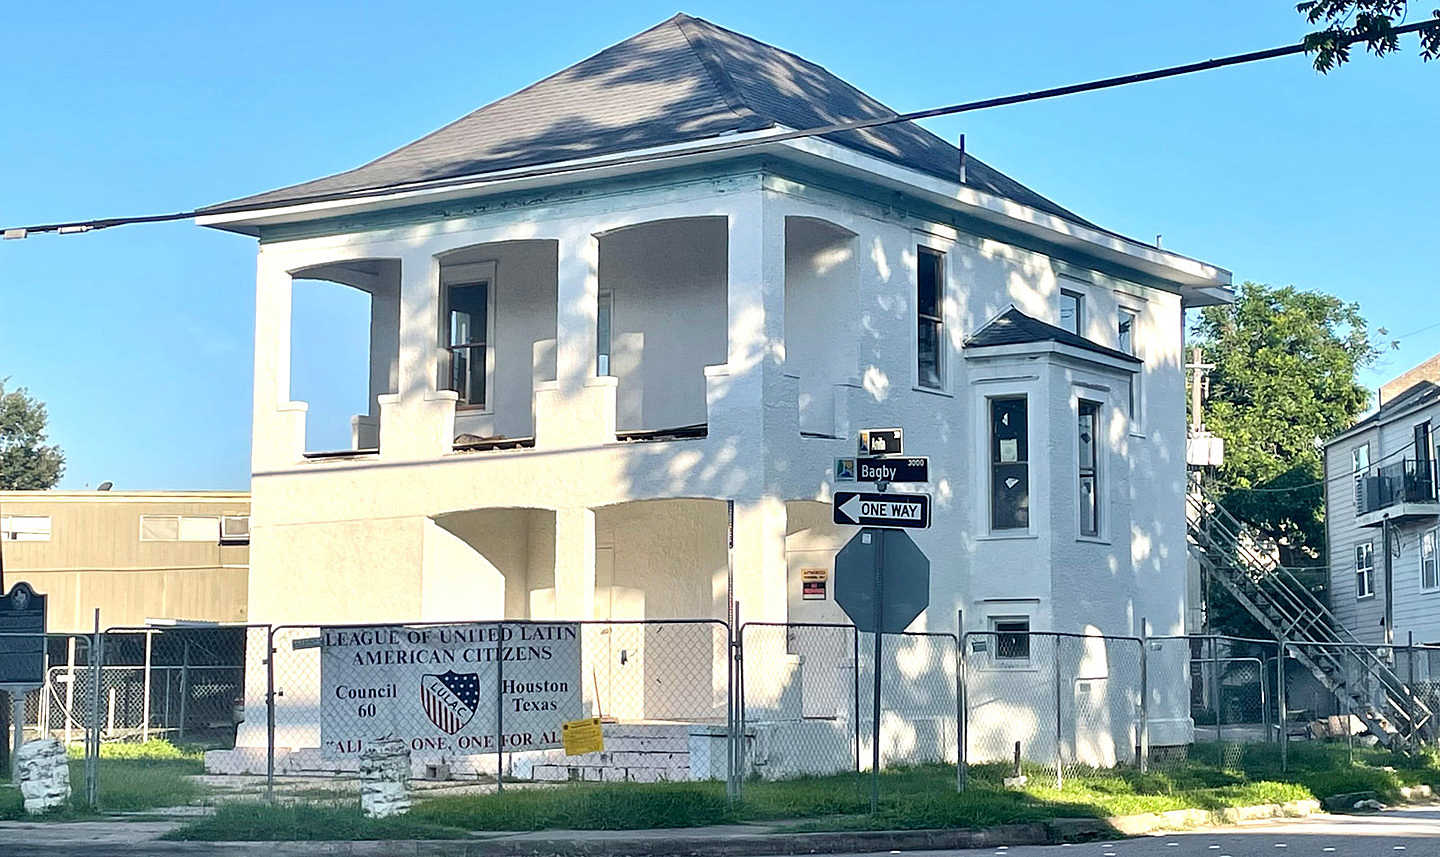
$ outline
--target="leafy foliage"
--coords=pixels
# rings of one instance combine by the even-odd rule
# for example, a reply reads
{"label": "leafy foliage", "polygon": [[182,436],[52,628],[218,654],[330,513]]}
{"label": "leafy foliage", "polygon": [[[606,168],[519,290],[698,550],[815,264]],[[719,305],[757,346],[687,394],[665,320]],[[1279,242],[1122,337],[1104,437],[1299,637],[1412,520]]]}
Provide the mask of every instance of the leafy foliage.
{"label": "leafy foliage", "polygon": [[[1206,427],[1225,440],[1225,466],[1219,470],[1216,494],[1224,508],[1278,544],[1281,564],[1292,567],[1324,565],[1325,541],[1323,518],[1323,442],[1349,427],[1368,406],[1370,392],[1356,380],[1357,372],[1374,361],[1379,353],[1358,306],[1326,294],[1246,282],[1232,305],[1204,308],[1191,331],[1192,342],[1201,346],[1208,360],[1214,364],[1204,416]],[[1257,629],[1237,606],[1212,598],[1214,625],[1231,633],[1253,636]],[[1314,591],[1324,586],[1324,574],[1301,580]]]}
{"label": "leafy foliage", "polygon": [[4,388],[4,381],[0,379],[0,490],[40,490],[52,488],[64,473],[64,455],[58,446],[46,444],[47,413],[43,403],[30,396],[24,387],[7,393]]}
{"label": "leafy foliage", "polygon": [[[1321,25],[1321,29],[1307,35],[1304,40],[1306,51],[1314,55],[1314,67],[1323,74],[1350,60],[1350,46],[1361,44],[1378,57],[1399,50],[1399,38],[1393,30],[1402,24],[1409,10],[1409,0],[1306,0],[1297,4],[1296,9],[1313,25]],[[1421,54],[1426,62],[1440,55],[1440,26],[1420,30]],[[1440,25],[1440,8],[1431,13]]]}

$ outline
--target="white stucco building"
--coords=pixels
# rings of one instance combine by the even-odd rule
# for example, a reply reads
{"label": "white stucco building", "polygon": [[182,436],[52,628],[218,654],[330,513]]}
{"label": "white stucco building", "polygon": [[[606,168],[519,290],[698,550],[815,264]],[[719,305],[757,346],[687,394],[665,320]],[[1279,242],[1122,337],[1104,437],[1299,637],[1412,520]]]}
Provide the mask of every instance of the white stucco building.
{"label": "white stucco building", "polygon": [[[953,632],[962,609],[966,627],[1136,634],[1145,617],[1153,634],[1182,633],[1185,598],[1183,309],[1229,299],[1229,272],[1093,225],[911,123],[768,142],[777,132],[889,115],[889,110],[812,62],[681,14],[353,171],[209,208],[201,223],[258,238],[250,621],[303,623],[511,618],[726,618],[732,594],[744,620],[844,621],[833,600],[802,600],[800,568],[826,567],[854,529],[831,524],[834,458],[854,454],[859,427],[903,426],[907,453],[931,456],[934,526],[913,536],[933,562],[930,608],[912,627]],[[370,295],[369,410],[354,417],[351,450],[305,450],[306,405],[290,395],[292,282],[325,279]],[[1152,743],[1188,743],[1191,734],[1184,686],[1151,706]],[[733,502],[733,550],[727,543],[727,502]]]}

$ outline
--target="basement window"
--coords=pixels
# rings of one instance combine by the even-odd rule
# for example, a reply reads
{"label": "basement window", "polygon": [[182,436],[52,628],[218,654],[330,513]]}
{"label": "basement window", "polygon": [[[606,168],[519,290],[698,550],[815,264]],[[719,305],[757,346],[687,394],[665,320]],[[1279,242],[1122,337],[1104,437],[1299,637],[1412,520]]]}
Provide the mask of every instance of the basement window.
{"label": "basement window", "polygon": [[1009,665],[1028,664],[1030,660],[1030,621],[1028,617],[993,617],[990,622],[995,642],[994,660]]}

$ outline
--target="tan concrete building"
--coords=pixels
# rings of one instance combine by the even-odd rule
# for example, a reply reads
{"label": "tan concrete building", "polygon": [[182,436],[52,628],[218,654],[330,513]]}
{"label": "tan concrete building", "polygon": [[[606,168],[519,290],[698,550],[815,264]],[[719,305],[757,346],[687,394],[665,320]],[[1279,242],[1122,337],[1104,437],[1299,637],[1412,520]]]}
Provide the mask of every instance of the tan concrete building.
{"label": "tan concrete building", "polygon": [[250,493],[244,492],[196,491],[0,491],[0,548],[3,552],[6,589],[22,579],[48,598],[48,625],[50,632],[92,631],[97,607],[104,627],[141,625],[150,620],[244,622],[247,615]]}

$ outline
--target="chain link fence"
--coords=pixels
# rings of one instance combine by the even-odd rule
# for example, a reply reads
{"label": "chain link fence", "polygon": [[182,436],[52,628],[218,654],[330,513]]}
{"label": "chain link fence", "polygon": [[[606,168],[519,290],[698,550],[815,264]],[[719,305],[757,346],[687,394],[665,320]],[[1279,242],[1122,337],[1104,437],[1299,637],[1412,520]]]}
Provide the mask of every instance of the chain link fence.
{"label": "chain link fence", "polygon": [[1019,764],[1026,776],[1039,775],[1061,789],[1066,779],[1090,770],[1142,764],[1145,742],[1144,721],[1145,648],[1139,638],[1035,632],[973,631],[964,637],[965,760],[967,764]]}
{"label": "chain link fence", "polygon": [[[871,771],[875,756],[875,637],[846,624],[751,622],[741,626],[741,775],[769,780]],[[879,753],[881,769],[929,764],[955,764],[958,750],[957,693],[958,657],[956,636],[944,633],[883,634],[881,640],[880,740]]]}
{"label": "chain link fence", "polygon": [[[512,620],[434,624],[113,628],[102,634],[14,635],[0,650],[41,652],[45,666],[41,686],[24,689],[24,737],[55,737],[73,748],[76,790],[95,806],[104,743],[161,740],[204,749],[208,773],[248,775],[264,784],[346,791],[358,788],[359,754],[380,737],[404,738],[415,778],[501,789],[507,783],[723,781],[734,795],[745,778],[846,777],[865,784],[873,765],[875,638],[847,624],[749,622],[735,633],[720,619],[553,622]],[[1440,711],[1440,646],[1375,647],[1405,685],[1393,688],[1359,667],[1363,658],[1330,655],[1332,671],[1315,674],[1322,648],[1291,641],[1281,661],[1277,642],[1212,636],[1134,637],[999,629],[972,632],[886,634],[881,639],[879,758],[882,771],[925,765],[956,766],[959,783],[971,766],[992,766],[985,778],[1011,773],[1017,758],[1030,779],[1058,787],[1096,770],[1190,759],[1229,768],[1242,767],[1251,746],[1284,739],[1373,743],[1376,718],[1357,709],[1402,692]],[[600,718],[605,749],[567,756],[562,734],[565,721]],[[1323,676],[1342,680],[1351,693],[1338,695]]]}

